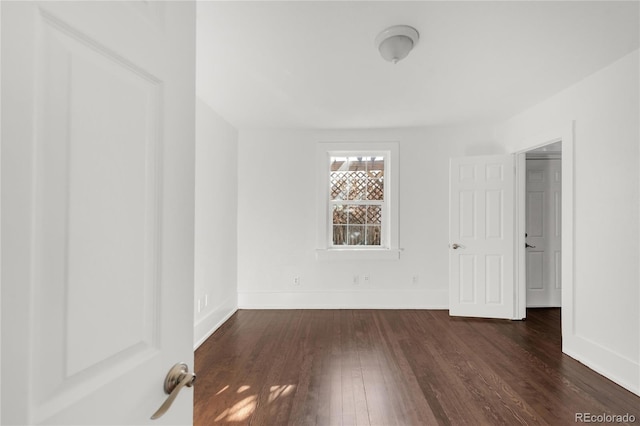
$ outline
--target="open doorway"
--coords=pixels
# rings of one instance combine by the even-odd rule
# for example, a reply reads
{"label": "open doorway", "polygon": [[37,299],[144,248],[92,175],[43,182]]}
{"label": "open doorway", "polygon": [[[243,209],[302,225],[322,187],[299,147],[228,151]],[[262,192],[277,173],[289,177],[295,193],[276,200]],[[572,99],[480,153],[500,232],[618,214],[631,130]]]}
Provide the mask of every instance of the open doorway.
{"label": "open doorway", "polygon": [[[575,122],[571,122],[566,126],[549,133],[540,134],[523,141],[520,150],[516,152],[516,226],[515,250],[516,262],[515,308],[514,319],[525,319],[527,306],[561,306],[563,345],[564,350],[565,338],[573,335],[574,283],[574,129]],[[560,290],[555,292],[556,300],[544,303],[531,297],[531,291],[540,286],[535,274],[544,275],[544,272],[536,271],[529,267],[529,276],[533,285],[527,286],[527,260],[539,261],[544,271],[544,255],[527,255],[528,251],[534,253],[538,245],[535,238],[528,238],[528,226],[540,225],[532,223],[531,217],[527,224],[527,157],[531,158],[530,163],[544,160],[533,160],[535,156],[553,158],[560,163],[550,172],[552,181],[557,180],[560,186],[558,195],[552,192],[552,197],[558,197],[558,206],[552,210],[557,222],[552,231],[560,233],[560,247],[549,250],[555,264],[555,269],[550,272],[547,264],[547,281],[552,283],[551,288],[558,286]],[[536,195],[538,201],[545,198],[541,195]],[[560,292],[560,303],[556,302]],[[536,248],[526,247],[528,243]],[[538,231],[534,229],[532,234]]]}
{"label": "open doorway", "polygon": [[561,308],[561,291],[562,287],[561,266],[561,231],[562,227],[561,212],[562,190],[562,140],[529,151],[525,153],[526,162],[525,179],[525,250],[526,308]]}

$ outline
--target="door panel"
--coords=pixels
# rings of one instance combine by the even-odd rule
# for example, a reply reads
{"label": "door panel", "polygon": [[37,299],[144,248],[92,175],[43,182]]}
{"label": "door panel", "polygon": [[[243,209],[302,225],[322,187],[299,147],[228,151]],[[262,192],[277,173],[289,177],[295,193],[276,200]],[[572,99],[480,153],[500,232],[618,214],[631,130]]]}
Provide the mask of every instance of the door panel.
{"label": "door panel", "polygon": [[491,239],[502,239],[503,235],[503,216],[502,218],[503,210],[503,197],[504,195],[502,190],[489,190],[485,192],[486,200],[486,238]]}
{"label": "door panel", "polygon": [[527,307],[561,307],[561,281],[560,277],[561,257],[561,159],[528,159],[526,175],[526,221],[527,243],[533,247],[526,248]]}
{"label": "door panel", "polygon": [[513,318],[514,307],[513,290],[514,256],[513,252],[514,184],[514,171],[513,158],[509,156],[483,156],[477,157],[453,158],[450,165],[450,314],[458,316],[471,316],[501,318]]}
{"label": "door panel", "polygon": [[[157,274],[159,249],[156,237],[159,127],[159,82],[137,70],[90,37],[76,34],[67,24],[45,13],[40,20],[40,46],[36,78],[42,85],[42,95],[36,106],[42,125],[34,149],[36,160],[34,175],[36,227],[33,238],[37,250],[34,254],[35,270],[43,272],[34,281],[34,293],[49,296],[35,299],[34,324],[36,330],[34,366],[39,373],[34,376],[35,399],[47,403],[49,395],[75,388],[97,376],[110,373],[124,362],[146,359],[150,351],[157,350],[158,306],[155,302],[159,284]],[[119,315],[112,315],[116,305]]]}
{"label": "door panel", "polygon": [[485,258],[486,263],[485,267],[486,275],[486,293],[485,304],[502,304],[503,302],[502,295],[503,297],[503,270],[504,272],[503,260],[504,256],[500,255],[487,255]]}
{"label": "door panel", "polygon": [[527,252],[527,288],[530,290],[544,290],[544,273],[546,268],[544,266],[543,252],[539,251],[529,250]]}
{"label": "door panel", "polygon": [[476,299],[476,263],[477,257],[474,255],[459,255],[459,300],[464,303],[475,303]]}
{"label": "door panel", "polygon": [[[2,94],[2,202],[6,213],[2,218],[2,291],[11,297],[2,299],[2,388],[3,424],[145,424],[166,397],[162,389],[163,377],[173,364],[182,360],[193,366],[192,350],[194,75],[193,39],[194,9],[191,3],[101,2],[2,2]],[[154,423],[190,424],[192,393],[187,389],[164,419]]]}

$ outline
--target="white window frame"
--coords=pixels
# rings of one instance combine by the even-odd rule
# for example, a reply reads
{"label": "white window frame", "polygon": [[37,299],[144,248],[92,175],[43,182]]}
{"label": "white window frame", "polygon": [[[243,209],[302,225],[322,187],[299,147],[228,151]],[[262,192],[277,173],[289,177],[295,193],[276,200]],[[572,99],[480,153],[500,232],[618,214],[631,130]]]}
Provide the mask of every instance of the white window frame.
{"label": "white window frame", "polygon": [[[399,147],[397,142],[318,142],[317,147],[317,210],[318,217],[317,226],[317,246],[316,255],[318,260],[332,260],[336,259],[349,260],[398,260],[400,251],[398,230],[399,214],[398,210],[399,188]],[[330,158],[335,156],[348,157],[358,156],[365,157],[377,156],[385,158],[384,185],[384,205],[382,214],[381,241],[381,246],[333,246],[333,234],[331,209],[333,204],[329,197],[331,165]]]}

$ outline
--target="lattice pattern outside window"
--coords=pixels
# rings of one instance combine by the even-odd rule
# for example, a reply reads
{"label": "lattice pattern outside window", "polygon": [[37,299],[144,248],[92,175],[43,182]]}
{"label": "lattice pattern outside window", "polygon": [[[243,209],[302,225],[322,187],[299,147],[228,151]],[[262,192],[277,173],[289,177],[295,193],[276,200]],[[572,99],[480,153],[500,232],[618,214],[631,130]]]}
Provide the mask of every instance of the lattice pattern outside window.
{"label": "lattice pattern outside window", "polygon": [[384,203],[384,170],[385,164],[384,157],[376,156],[353,156],[345,157],[331,156],[330,186],[330,199],[332,223],[332,245],[337,246],[382,246],[382,234]]}

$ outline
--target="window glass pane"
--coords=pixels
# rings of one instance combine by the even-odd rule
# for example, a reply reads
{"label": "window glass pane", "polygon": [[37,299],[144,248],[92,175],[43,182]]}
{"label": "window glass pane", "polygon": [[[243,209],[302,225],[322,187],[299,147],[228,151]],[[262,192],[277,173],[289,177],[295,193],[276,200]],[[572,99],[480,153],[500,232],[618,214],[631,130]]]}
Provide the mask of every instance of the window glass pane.
{"label": "window glass pane", "polygon": [[364,245],[366,241],[365,238],[365,226],[361,225],[348,225],[348,245]]}
{"label": "window glass pane", "polygon": [[366,171],[350,171],[349,185],[348,200],[361,200],[366,199],[367,184],[368,182]]}
{"label": "window glass pane", "polygon": [[347,224],[347,206],[343,205],[334,205],[333,208],[332,217],[333,215],[333,224]]}
{"label": "window glass pane", "polygon": [[367,206],[363,205],[351,205],[348,209],[349,214],[348,215],[348,224],[366,224],[366,216]]}
{"label": "window glass pane", "polygon": [[332,206],[332,217],[333,245],[381,245],[381,226],[382,206],[378,205],[354,204],[340,204]]}
{"label": "window glass pane", "polygon": [[381,229],[380,225],[374,225],[370,226],[367,226],[366,243],[368,245],[380,245],[381,243]]}
{"label": "window glass pane", "polygon": [[367,199],[372,200],[383,200],[384,198],[383,184],[384,172],[384,157],[371,157],[368,164],[367,173],[368,178]]}
{"label": "window glass pane", "polygon": [[367,156],[353,156],[347,157],[333,156],[329,158],[331,163],[330,182],[330,200],[384,200],[384,157]]}
{"label": "window glass pane", "polygon": [[348,174],[345,172],[336,171],[332,171],[330,175],[330,200],[338,200],[347,199],[348,187]]}
{"label": "window glass pane", "polygon": [[371,157],[366,157],[365,162],[366,160],[366,170],[372,173],[378,174],[380,172],[384,171],[384,157],[380,157],[370,156]]}
{"label": "window glass pane", "polygon": [[345,225],[334,225],[333,228],[333,245],[346,245],[347,243],[347,226]]}
{"label": "window glass pane", "polygon": [[348,157],[348,170],[351,171],[366,171],[366,161],[361,157],[351,156],[353,157]]}
{"label": "window glass pane", "polygon": [[369,205],[367,208],[367,219],[366,223],[369,224],[376,224],[380,225],[381,223],[382,207],[378,205]]}
{"label": "window glass pane", "polygon": [[370,200],[380,200],[380,201],[384,200],[384,184],[382,176],[378,177],[379,178],[368,179],[367,186],[367,199]]}
{"label": "window glass pane", "polygon": [[347,157],[332,156],[331,158],[330,156],[331,166],[331,171],[343,171],[347,169],[342,167],[344,166],[347,159]]}

